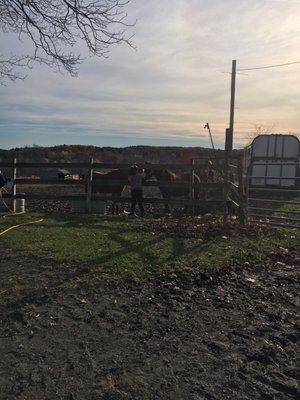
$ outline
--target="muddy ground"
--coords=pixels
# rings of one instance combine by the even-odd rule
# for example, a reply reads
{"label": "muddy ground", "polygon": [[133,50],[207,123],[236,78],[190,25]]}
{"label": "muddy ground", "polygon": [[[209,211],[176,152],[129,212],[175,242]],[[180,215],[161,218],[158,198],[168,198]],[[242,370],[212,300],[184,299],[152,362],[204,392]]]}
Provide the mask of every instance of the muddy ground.
{"label": "muddy ground", "polygon": [[[296,370],[298,329],[296,317],[298,298],[299,259],[290,254],[273,255],[263,267],[246,265],[219,278],[209,277],[173,276],[164,278],[153,278],[143,282],[112,283],[106,276],[92,280],[86,267],[67,265],[52,265],[33,259],[17,260],[15,255],[6,250],[0,261],[1,277],[6,282],[1,308],[0,400],[24,399],[33,400],[55,399],[76,400],[187,400],[256,399],[269,400],[297,399],[300,395],[296,383],[300,373]],[[16,274],[20,282],[27,282],[27,287],[12,291],[9,283]],[[44,278],[39,287],[30,289],[31,278],[39,272]],[[71,279],[77,281],[77,286],[68,285]]]}

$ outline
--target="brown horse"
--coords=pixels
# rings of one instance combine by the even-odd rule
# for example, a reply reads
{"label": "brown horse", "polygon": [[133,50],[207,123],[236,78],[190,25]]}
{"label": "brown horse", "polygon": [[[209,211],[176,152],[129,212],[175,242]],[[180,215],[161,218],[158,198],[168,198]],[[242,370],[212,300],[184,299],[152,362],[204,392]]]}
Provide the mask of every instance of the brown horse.
{"label": "brown horse", "polygon": [[[106,172],[99,172],[97,171],[93,172],[92,189],[92,194],[98,193],[111,195],[113,197],[121,197],[123,191],[125,186],[129,185],[128,176],[130,172],[126,169],[116,169]],[[112,208],[112,214],[119,213],[119,208],[116,201],[113,201]],[[149,172],[145,169],[146,175],[146,180],[149,176]],[[107,182],[111,181],[113,182],[108,185]],[[114,185],[113,181],[117,181]],[[120,181],[124,181],[124,183],[120,183]]]}
{"label": "brown horse", "polygon": [[[163,170],[156,170],[152,172],[152,175],[159,181],[178,183],[185,183],[185,185],[181,187],[162,186],[164,185],[159,186],[160,191],[164,199],[169,199],[173,197],[185,197],[185,199],[190,199],[190,189],[189,185],[191,177],[190,172],[177,173],[177,174],[167,169]],[[197,199],[199,195],[199,188],[196,186],[194,189],[194,198]],[[194,174],[194,181],[196,184],[202,182],[197,174]],[[170,213],[170,208],[168,202],[165,205],[165,212]]]}
{"label": "brown horse", "polygon": [[[121,197],[123,190],[126,185],[126,181],[128,180],[128,170],[115,169],[107,172],[99,172],[97,171],[93,172],[92,189],[92,194],[100,193],[103,194],[108,194],[114,197]],[[112,209],[112,214],[118,213],[118,208],[117,203],[113,200]],[[119,181],[124,181],[124,183],[120,183]],[[108,186],[108,183],[110,180],[111,182]],[[113,181],[117,181],[114,185]]]}

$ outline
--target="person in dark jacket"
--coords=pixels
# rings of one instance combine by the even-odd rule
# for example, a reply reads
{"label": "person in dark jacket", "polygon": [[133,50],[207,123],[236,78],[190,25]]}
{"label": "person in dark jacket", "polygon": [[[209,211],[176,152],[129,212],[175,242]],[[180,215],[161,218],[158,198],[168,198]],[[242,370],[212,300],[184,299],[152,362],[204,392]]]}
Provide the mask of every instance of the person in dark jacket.
{"label": "person in dark jacket", "polygon": [[133,165],[130,169],[129,176],[129,180],[131,188],[131,200],[132,198],[131,206],[131,211],[129,215],[134,216],[135,214],[136,204],[138,204],[140,212],[141,217],[145,216],[144,215],[143,198],[143,191],[142,186],[143,180],[146,176],[145,172],[144,170],[139,168],[137,165]]}
{"label": "person in dark jacket", "polygon": [[6,185],[7,181],[2,173],[1,169],[0,172],[0,189],[4,187]]}
{"label": "person in dark jacket", "polygon": [[206,176],[207,182],[214,182],[215,180],[215,172],[212,161],[210,160],[208,160],[206,168]]}

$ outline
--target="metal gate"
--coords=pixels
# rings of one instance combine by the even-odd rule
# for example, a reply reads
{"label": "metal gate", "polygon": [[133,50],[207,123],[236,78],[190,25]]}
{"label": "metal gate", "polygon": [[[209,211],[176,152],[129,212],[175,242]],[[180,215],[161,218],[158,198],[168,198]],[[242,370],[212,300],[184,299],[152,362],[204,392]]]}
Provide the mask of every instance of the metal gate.
{"label": "metal gate", "polygon": [[[260,157],[259,161],[252,161],[249,166],[245,175],[245,186],[247,197],[247,214],[250,221],[260,222],[272,225],[293,228],[300,228],[300,191],[299,160],[285,160],[271,159],[268,157]],[[286,176],[281,174],[276,176],[271,176],[267,173],[263,174],[257,174],[257,171],[267,171],[273,169],[269,167],[277,168],[281,171],[286,171]]]}

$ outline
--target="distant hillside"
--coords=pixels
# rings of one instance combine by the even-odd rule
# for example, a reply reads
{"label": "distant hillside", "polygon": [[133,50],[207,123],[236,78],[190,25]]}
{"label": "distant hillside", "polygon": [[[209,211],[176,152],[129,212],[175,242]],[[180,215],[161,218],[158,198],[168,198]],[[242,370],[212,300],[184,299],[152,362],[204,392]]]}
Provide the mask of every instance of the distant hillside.
{"label": "distant hillside", "polygon": [[[96,162],[115,163],[142,163],[146,162],[159,163],[188,163],[190,159],[207,155],[212,156],[215,154],[221,155],[225,152],[222,150],[216,150],[215,152],[211,149],[199,147],[165,147],[143,146],[134,146],[122,148],[103,147],[76,145],[63,145],[51,147],[41,147],[37,146],[11,149],[11,150],[0,150],[0,162],[8,161],[12,161],[13,157],[17,157],[18,161],[27,162],[84,162],[88,161],[92,156]],[[37,173],[37,171],[21,171],[27,174]],[[74,172],[82,172],[80,171],[71,171]]]}
{"label": "distant hillside", "polygon": [[[172,162],[185,162],[193,157],[199,157],[202,155],[210,155],[214,154],[213,150],[200,147],[165,147],[143,146],[134,146],[122,148],[103,147],[76,145],[61,145],[52,147],[41,147],[37,146],[11,149],[11,150],[0,150],[0,161],[10,161],[15,155],[20,161],[43,162],[83,162],[89,160],[92,155],[97,162],[122,162],[126,163],[141,162],[146,162],[144,161],[167,163]],[[216,154],[222,154],[224,150],[216,150]]]}

